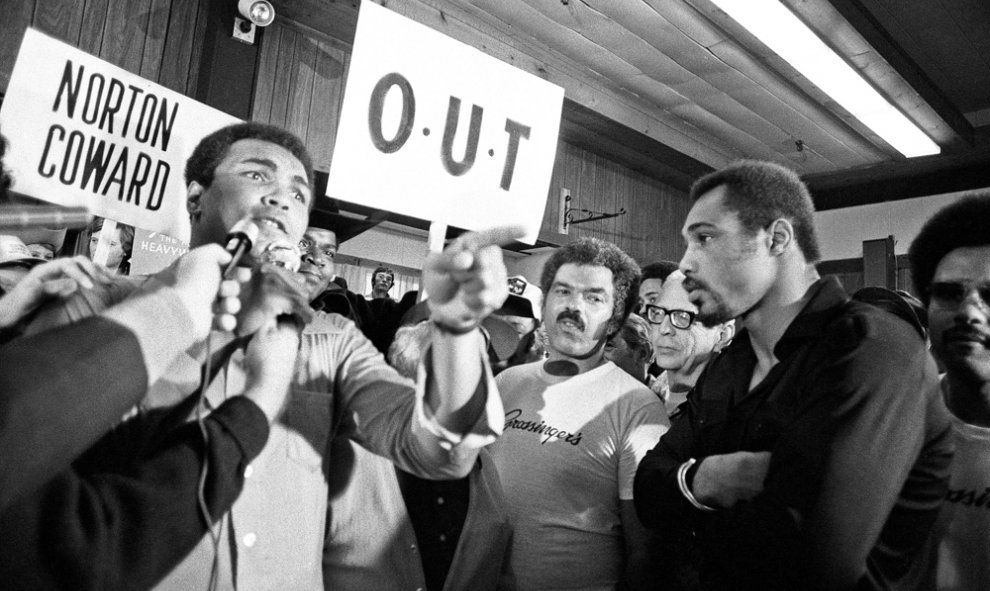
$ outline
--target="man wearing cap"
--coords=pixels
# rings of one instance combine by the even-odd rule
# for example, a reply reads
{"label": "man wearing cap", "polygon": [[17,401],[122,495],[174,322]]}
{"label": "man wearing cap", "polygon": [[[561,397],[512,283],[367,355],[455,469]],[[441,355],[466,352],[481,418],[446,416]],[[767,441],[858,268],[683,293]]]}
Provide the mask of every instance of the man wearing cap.
{"label": "man wearing cap", "polygon": [[985,588],[990,580],[990,193],[984,191],[946,206],[925,223],[909,249],[912,275],[916,289],[927,306],[932,352],[945,370],[940,383],[941,396],[951,415],[956,450],[948,490],[939,520],[939,529],[942,534],[937,573],[937,588],[944,591],[959,591]]}
{"label": "man wearing cap", "polygon": [[542,302],[542,292],[538,286],[529,283],[523,275],[508,278],[509,295],[502,307],[492,315],[500,318],[513,327],[520,337],[514,353],[508,358],[498,362],[493,368],[498,373],[506,368],[535,361],[543,358],[545,349],[539,333],[540,325],[540,313]]}
{"label": "man wearing cap", "polygon": [[503,577],[503,585],[525,589],[612,589],[626,585],[636,588],[650,583],[645,571],[659,562],[650,554],[646,532],[635,515],[632,498],[632,484],[637,464],[669,424],[662,404],[647,387],[604,358],[604,347],[609,337],[617,332],[635,303],[639,269],[635,262],[615,245],[587,237],[556,250],[544,266],[540,283],[545,295],[542,312],[548,338],[548,359],[510,368],[499,374],[497,380],[505,408],[505,432],[490,449],[507,497],[514,530],[509,568]]}

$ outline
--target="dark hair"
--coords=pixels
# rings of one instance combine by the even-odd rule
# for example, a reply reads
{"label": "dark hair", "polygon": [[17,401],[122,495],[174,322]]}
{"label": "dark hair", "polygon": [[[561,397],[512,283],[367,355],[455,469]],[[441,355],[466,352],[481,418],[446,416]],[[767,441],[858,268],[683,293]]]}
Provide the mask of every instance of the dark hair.
{"label": "dark hair", "polygon": [[309,185],[313,186],[313,170],[312,159],[302,140],[290,132],[275,126],[257,122],[246,122],[227,126],[208,135],[201,140],[187,161],[185,171],[185,180],[187,185],[194,181],[206,188],[212,184],[216,168],[223,159],[232,144],[242,139],[254,139],[272,143],[283,147],[299,160],[304,167]]}
{"label": "dark hair", "polygon": [[540,285],[546,297],[560,267],[568,263],[589,266],[604,266],[612,272],[615,302],[612,316],[613,326],[610,332],[614,332],[621,328],[624,320],[632,310],[637,300],[635,296],[638,292],[640,270],[636,262],[627,254],[614,244],[594,238],[581,238],[556,250],[546,262],[541,275]]}
{"label": "dark hair", "polygon": [[678,270],[679,264],[672,261],[663,260],[646,265],[642,267],[640,281],[642,282],[651,279],[657,279],[662,282],[666,280],[669,275]]}
{"label": "dark hair", "polygon": [[[130,260],[132,253],[135,231],[134,227],[130,225],[118,222],[116,228],[119,232],[122,250],[124,254],[119,267],[121,274],[129,274]],[[90,238],[99,234],[103,227],[105,218],[101,217],[95,217],[86,228]]]}
{"label": "dark hair", "polygon": [[927,306],[929,302],[928,290],[938,265],[945,256],[955,249],[990,245],[990,191],[984,190],[974,195],[955,202],[940,210],[927,220],[910,246],[908,253],[913,281],[917,294]]}
{"label": "dark hair", "polygon": [[720,186],[726,186],[724,204],[738,215],[744,228],[751,233],[767,228],[775,219],[787,218],[794,228],[796,241],[807,262],[813,263],[822,258],[813,220],[814,205],[808,189],[794,171],[775,163],[761,161],[743,160],[701,177],[691,186],[690,195],[692,201],[696,201],[703,195]]}
{"label": "dark hair", "polygon": [[373,280],[379,273],[383,273],[389,276],[390,279],[394,282],[394,272],[393,270],[383,266],[379,266],[373,271],[372,276]]}
{"label": "dark hair", "polygon": [[5,203],[8,198],[8,191],[13,182],[11,176],[3,164],[3,159],[6,153],[8,143],[5,137],[0,133],[0,203]]}

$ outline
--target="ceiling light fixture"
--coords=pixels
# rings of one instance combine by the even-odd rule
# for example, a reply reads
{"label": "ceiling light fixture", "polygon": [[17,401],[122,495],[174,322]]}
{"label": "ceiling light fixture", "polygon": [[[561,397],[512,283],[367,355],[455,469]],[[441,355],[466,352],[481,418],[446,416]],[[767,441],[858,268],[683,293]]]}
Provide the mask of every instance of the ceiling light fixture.
{"label": "ceiling light fixture", "polygon": [[853,68],[830,48],[792,12],[777,0],[710,0],[751,33],[859,120],[906,157],[914,157],[941,153],[940,147],[916,125],[886,99]]}

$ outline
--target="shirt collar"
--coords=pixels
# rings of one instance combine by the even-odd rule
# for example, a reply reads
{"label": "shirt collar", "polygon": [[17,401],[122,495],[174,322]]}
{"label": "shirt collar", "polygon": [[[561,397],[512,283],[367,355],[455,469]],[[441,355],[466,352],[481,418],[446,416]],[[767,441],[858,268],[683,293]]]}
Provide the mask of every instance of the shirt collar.
{"label": "shirt collar", "polygon": [[849,298],[839,282],[835,277],[826,277],[818,280],[809,287],[810,299],[803,309],[791,323],[774,349],[774,355],[779,359],[783,359],[792,350],[808,339],[815,338],[821,335],[826,327],[834,318],[840,306],[847,302]]}

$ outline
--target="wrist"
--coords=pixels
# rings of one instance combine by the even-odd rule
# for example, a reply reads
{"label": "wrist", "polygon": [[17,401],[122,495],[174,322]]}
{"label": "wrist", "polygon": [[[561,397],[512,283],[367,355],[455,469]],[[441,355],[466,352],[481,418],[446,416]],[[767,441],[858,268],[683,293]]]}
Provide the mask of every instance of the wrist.
{"label": "wrist", "polygon": [[696,459],[690,458],[679,467],[677,473],[677,481],[679,489],[682,494],[696,509],[704,511],[715,511],[716,509],[700,502],[695,496],[692,491],[691,486],[698,464]]}
{"label": "wrist", "polygon": [[478,323],[470,320],[457,323],[451,323],[444,320],[431,319],[430,322],[434,330],[441,334],[449,336],[462,336],[471,333],[478,327]]}

